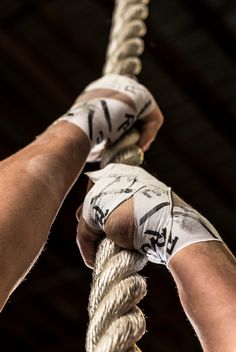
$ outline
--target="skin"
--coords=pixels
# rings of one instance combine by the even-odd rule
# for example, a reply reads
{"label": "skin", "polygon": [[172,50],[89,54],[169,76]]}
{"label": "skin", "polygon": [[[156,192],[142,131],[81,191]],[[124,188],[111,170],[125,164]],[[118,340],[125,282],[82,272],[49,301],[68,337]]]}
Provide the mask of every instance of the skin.
{"label": "skin", "polygon": [[[1,213],[0,226],[0,309],[2,309],[10,294],[22,280],[38,258],[47,239],[51,225],[66,195],[82,170],[90,149],[90,143],[85,133],[76,126],[67,122],[61,122],[52,126],[28,146],[0,163],[0,192],[1,196],[0,209]],[[210,352],[227,351],[234,351],[236,344],[236,300],[235,259],[223,243],[206,242],[188,246],[174,256],[169,264],[169,268],[177,285],[181,303],[199,338],[205,351]],[[108,219],[105,230],[106,235],[124,248],[133,249],[134,226],[133,221],[133,202],[132,197],[115,209]],[[101,237],[101,233],[95,232],[86,224],[80,215],[81,209],[77,213],[80,218],[78,241],[85,262],[91,266],[93,265],[97,240]],[[154,138],[163,121],[163,116],[157,107],[143,122],[141,129],[141,136],[139,144],[146,151]],[[112,96],[116,99],[124,100],[131,104],[127,97],[113,91],[106,92],[99,90],[81,95],[79,99],[84,100],[94,97]],[[125,238],[117,234],[127,234]],[[177,197],[173,202],[178,202]]]}
{"label": "skin", "polygon": [[[218,242],[210,241],[190,245],[175,254],[169,263],[169,269],[177,286],[178,292],[182,306],[198,337],[201,344],[205,352],[230,352],[235,351],[236,339],[236,260],[224,243]],[[133,242],[133,238],[135,235],[133,211],[133,198],[130,198],[117,207],[110,215],[107,220],[105,227],[105,235],[122,247],[129,249],[134,249]],[[92,267],[94,263],[94,259],[96,251],[96,244],[102,233],[91,229],[81,217],[81,206],[77,213],[77,217],[80,218],[78,229],[77,239],[80,250],[87,266]],[[183,205],[187,206],[177,195],[172,194],[173,205]]]}
{"label": "skin", "polygon": [[[10,294],[24,278],[39,256],[46,242],[50,228],[65,197],[82,170],[90,150],[90,143],[85,133],[78,127],[68,122],[62,121],[51,126],[34,141],[23,149],[0,163],[0,209],[1,215],[0,228],[0,309],[3,308]],[[143,120],[141,136],[139,143],[142,148],[146,150],[156,135],[163,121],[163,116],[157,107],[147,118]],[[97,90],[79,96],[78,101],[85,101],[97,97],[110,97],[124,101],[132,106],[132,101],[125,95],[112,91]]]}
{"label": "skin", "polygon": [[191,323],[202,345],[204,351],[209,352],[231,352],[235,350],[236,342],[236,261],[232,254],[224,244],[212,241],[191,245],[176,254],[170,262],[170,271],[176,283],[181,303],[187,316]]}

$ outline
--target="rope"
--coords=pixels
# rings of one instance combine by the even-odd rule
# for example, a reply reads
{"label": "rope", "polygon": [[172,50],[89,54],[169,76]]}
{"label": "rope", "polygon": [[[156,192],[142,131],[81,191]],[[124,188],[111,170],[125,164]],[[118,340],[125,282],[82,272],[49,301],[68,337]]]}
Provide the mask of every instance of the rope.
{"label": "rope", "polygon": [[143,277],[135,273],[142,269],[146,263],[146,258],[137,253],[126,250],[122,250],[107,238],[101,242],[98,250],[93,275],[93,284],[91,290],[88,310],[90,321],[87,333],[86,350],[88,352],[97,351],[95,352],[130,351],[139,351],[136,346],[131,347],[135,341],[141,338],[145,331],[145,319],[142,312],[136,305],[146,294],[146,283]]}
{"label": "rope", "polygon": [[132,129],[130,132],[126,133],[123,137],[110,147],[105,149],[102,154],[102,158],[100,164],[101,168],[104,168],[107,164],[112,163],[122,163],[130,165],[137,165],[137,166],[142,164],[144,159],[144,154],[142,149],[137,146],[139,139],[140,134],[136,129]]}
{"label": "rope", "polygon": [[[135,343],[142,337],[146,329],[146,324],[144,315],[137,305],[146,294],[146,283],[144,278],[137,273],[145,266],[147,259],[136,252],[122,249],[106,238],[99,245],[96,257],[88,309],[90,319],[86,339],[86,352],[141,352]],[[143,52],[144,48],[143,37],[147,31],[144,21],[148,15],[148,0],[116,0],[113,16],[109,42],[103,74],[116,73],[128,75],[134,78],[141,72],[141,61],[139,57]],[[105,150],[102,156],[101,168],[111,162],[116,162],[134,165],[141,165],[143,161],[143,152],[136,144],[139,138],[139,132],[133,130],[113,146]]]}
{"label": "rope", "polygon": [[106,57],[106,62],[103,70],[103,74],[115,73],[133,75],[133,76],[138,75],[141,71],[142,66],[139,57],[143,52],[144,48],[144,44],[142,38],[146,33],[146,26],[144,22],[148,15],[148,9],[147,5],[150,0],[116,0],[114,11],[110,36]]}

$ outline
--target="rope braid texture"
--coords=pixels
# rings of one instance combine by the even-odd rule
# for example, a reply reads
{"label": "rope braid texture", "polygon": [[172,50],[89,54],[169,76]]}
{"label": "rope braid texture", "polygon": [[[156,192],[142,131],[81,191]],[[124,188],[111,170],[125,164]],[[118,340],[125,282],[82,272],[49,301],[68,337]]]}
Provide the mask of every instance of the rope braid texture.
{"label": "rope braid texture", "polygon": [[[146,321],[143,313],[136,305],[146,294],[146,283],[144,278],[137,273],[146,265],[147,259],[139,253],[122,249],[106,238],[99,245],[96,257],[88,309],[90,322],[88,327],[86,341],[86,352],[141,352],[135,343],[142,337],[146,329]],[[143,37],[147,31],[144,21],[148,15],[148,0],[116,0],[112,21],[112,25],[103,74],[115,73],[128,75],[133,78],[141,72],[141,61],[139,57],[143,53],[144,47]],[[136,144],[139,139],[139,132],[133,130],[119,141],[104,151],[102,157],[101,168],[112,162],[124,163],[131,165],[141,165],[143,161],[143,152]]]}

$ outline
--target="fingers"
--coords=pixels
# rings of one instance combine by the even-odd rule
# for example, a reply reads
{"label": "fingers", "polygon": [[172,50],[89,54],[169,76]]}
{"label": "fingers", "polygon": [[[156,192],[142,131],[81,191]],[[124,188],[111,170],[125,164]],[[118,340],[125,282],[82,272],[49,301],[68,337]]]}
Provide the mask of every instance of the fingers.
{"label": "fingers", "polygon": [[[78,221],[77,232],[76,242],[79,248],[82,257],[85,263],[89,268],[93,268],[94,263],[95,259],[97,243],[102,233],[103,232],[100,233],[90,228],[83,218],[82,214],[83,208],[83,204],[81,204],[77,210],[76,213],[76,217]],[[87,184],[86,195],[89,191],[93,187],[94,183],[89,179]]]}
{"label": "fingers", "polygon": [[98,241],[100,238],[102,234],[102,232],[92,229],[85,221],[81,215],[79,224],[77,228],[77,236],[76,241],[80,251],[82,257],[85,263],[89,268],[93,268],[95,260],[97,245]]}
{"label": "fingers", "polygon": [[154,140],[158,132],[164,121],[164,119],[163,115],[158,106],[156,106],[156,107],[147,117],[142,120],[141,130],[141,134],[140,139],[138,145],[142,148],[144,152],[148,150],[151,144]]}
{"label": "fingers", "polygon": [[[119,246],[126,249],[134,249],[134,242],[133,235],[134,237],[133,197],[118,206],[110,215],[107,220],[105,227],[105,232],[107,237],[113,241]],[[82,211],[82,207],[81,205],[77,211],[77,218],[81,218],[79,224],[77,228],[77,236],[76,240],[82,257],[85,263],[89,268],[93,268],[95,260],[98,242],[104,234],[102,231],[95,230],[88,225],[81,215]]]}
{"label": "fingers", "polygon": [[82,203],[76,211],[76,218],[78,222],[78,226],[79,224],[79,222],[81,217],[83,205]]}

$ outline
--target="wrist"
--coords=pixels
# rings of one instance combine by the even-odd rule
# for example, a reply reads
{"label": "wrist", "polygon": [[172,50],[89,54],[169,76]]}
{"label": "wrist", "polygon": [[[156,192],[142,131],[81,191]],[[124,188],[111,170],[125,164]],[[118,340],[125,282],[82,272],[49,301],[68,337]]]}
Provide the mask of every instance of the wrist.
{"label": "wrist", "polygon": [[48,147],[55,145],[59,149],[64,149],[67,154],[71,156],[71,159],[75,159],[79,158],[79,160],[85,162],[88,155],[90,151],[90,143],[88,138],[84,131],[77,126],[69,122],[65,121],[59,121],[53,124],[46,129],[42,134],[38,136],[35,142],[40,144],[47,143]]}
{"label": "wrist", "polygon": [[167,245],[167,250],[169,255],[167,258],[167,266],[169,269],[169,262],[178,252],[191,245],[198,243],[213,241],[223,242],[220,236],[216,230],[209,221],[194,209],[185,203],[185,205],[177,206],[173,206],[172,213],[172,224],[171,229],[170,236],[174,245],[171,251],[168,251],[169,249]]}
{"label": "wrist", "polygon": [[95,98],[85,102],[76,101],[69,111],[57,120],[56,123],[63,121],[66,121],[76,125],[85,133],[89,140],[91,145],[91,152],[87,161],[99,160],[100,154],[106,144],[110,144],[116,141],[122,134],[126,132],[135,121],[136,117],[134,109],[122,101],[113,98],[109,98]]}
{"label": "wrist", "polygon": [[[132,79],[115,74],[107,75],[92,83],[84,90],[83,94],[79,96],[67,112],[56,121],[56,123],[60,121],[67,121],[76,125],[82,129],[88,137],[91,144],[91,151],[86,161],[97,161],[101,158],[101,153],[105,146],[113,143],[119,139],[121,135],[128,131],[133,124],[138,120],[149,118],[143,124],[148,126],[143,133],[144,138],[142,143],[152,141],[158,129],[158,124],[156,120],[158,114],[158,120],[160,114],[156,113],[152,116],[150,114],[155,111],[157,106],[155,100],[147,89]],[[147,132],[154,120],[153,131]]]}

